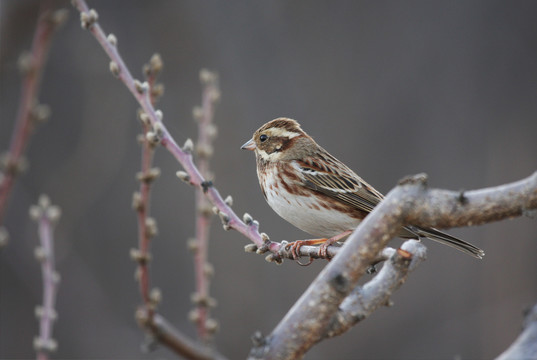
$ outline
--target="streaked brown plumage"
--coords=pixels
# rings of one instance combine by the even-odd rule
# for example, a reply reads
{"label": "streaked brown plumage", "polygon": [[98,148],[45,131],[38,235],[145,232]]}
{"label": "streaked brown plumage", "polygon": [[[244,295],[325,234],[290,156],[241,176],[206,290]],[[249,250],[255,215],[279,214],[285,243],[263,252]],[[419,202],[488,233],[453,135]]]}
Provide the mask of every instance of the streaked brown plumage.
{"label": "streaked brown plumage", "polygon": [[[304,132],[296,121],[288,118],[277,118],[265,124],[255,132],[251,139],[240,148],[255,151],[258,177],[262,191],[268,203],[281,217],[302,230],[314,236],[323,237],[323,241],[334,239],[339,240],[341,236],[347,236],[373,208],[385,197],[344,164],[331,155]],[[481,258],[485,255],[482,250],[469,243],[433,228],[423,228],[415,226],[407,226],[401,229],[400,237],[417,239],[425,237],[450,246],[477,258]]]}

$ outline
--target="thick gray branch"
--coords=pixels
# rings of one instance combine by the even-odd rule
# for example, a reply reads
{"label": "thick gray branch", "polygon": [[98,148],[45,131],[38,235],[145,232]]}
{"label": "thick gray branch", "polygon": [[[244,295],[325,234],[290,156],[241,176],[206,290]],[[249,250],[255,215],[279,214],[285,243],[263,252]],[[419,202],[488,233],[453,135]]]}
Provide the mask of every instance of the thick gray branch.
{"label": "thick gray branch", "polygon": [[414,240],[408,240],[402,245],[400,250],[394,252],[376,276],[362,287],[355,288],[344,300],[341,304],[339,310],[336,314],[326,337],[338,336],[347,331],[352,327],[369,316],[378,308],[389,304],[391,295],[405,282],[408,274],[416,268],[420,263],[426,259],[426,248],[421,242]]}
{"label": "thick gray branch", "polygon": [[494,187],[464,192],[459,192],[435,189],[420,192],[419,198],[414,199],[415,208],[408,212],[405,216],[405,223],[419,226],[443,228],[462,227],[482,224],[522,216],[532,216],[536,214],[537,204],[537,171],[530,176],[520,181]]}
{"label": "thick gray branch", "polygon": [[511,346],[504,352],[495,359],[498,360],[525,359],[537,359],[537,303],[529,312],[526,317],[523,331]]}
{"label": "thick gray branch", "polygon": [[378,254],[397,233],[401,226],[409,224],[424,226],[444,227],[465,226],[485,223],[527,214],[537,209],[537,172],[521,181],[492,188],[461,193],[439,190],[427,190],[426,185],[426,176],[421,175],[401,181],[359,226],[340,249],[339,253],[321,273],[267,338],[257,342],[250,354],[250,358],[279,359],[300,359],[313,345],[326,337],[333,323],[334,316],[339,310],[339,306],[355,287],[359,279]]}
{"label": "thick gray branch", "polygon": [[147,330],[151,336],[155,336],[159,342],[163,344],[178,354],[188,359],[205,360],[225,360],[226,358],[215,350],[212,349],[205,345],[200,344],[192,340],[175,328],[163,317],[156,313],[149,317],[145,309],[141,308],[137,311],[136,316],[137,320],[141,326]]}

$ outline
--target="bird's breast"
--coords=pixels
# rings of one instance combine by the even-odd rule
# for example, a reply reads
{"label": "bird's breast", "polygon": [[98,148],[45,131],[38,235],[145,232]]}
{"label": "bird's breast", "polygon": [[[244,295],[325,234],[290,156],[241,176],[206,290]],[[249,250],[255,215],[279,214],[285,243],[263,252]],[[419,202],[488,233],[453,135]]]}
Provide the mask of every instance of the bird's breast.
{"label": "bird's breast", "polygon": [[267,202],[278,215],[298,228],[314,236],[328,238],[339,234],[345,231],[354,229],[362,220],[352,211],[348,212],[335,200],[308,188],[303,183],[299,173],[290,166],[284,168],[274,165],[266,166],[262,169],[258,168],[258,177]]}

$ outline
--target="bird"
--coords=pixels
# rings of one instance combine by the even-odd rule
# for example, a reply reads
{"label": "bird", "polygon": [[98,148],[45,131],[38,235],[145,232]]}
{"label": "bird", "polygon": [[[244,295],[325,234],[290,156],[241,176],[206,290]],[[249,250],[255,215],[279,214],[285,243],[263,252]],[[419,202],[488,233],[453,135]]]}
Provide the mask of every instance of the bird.
{"label": "bird", "polygon": [[[342,162],[316,143],[314,139],[305,132],[297,121],[286,117],[281,117],[270,121],[259,128],[241,148],[255,152],[258,179],[263,195],[271,208],[281,217],[296,227],[319,239],[299,240],[292,243],[292,255],[297,261],[299,248],[304,245],[320,245],[320,254],[327,259],[327,246],[344,240],[359,224],[385,197]],[[479,259],[485,255],[483,250],[465,241],[436,229],[409,225],[401,228],[398,236],[405,239],[416,239],[427,238],[449,246]]]}

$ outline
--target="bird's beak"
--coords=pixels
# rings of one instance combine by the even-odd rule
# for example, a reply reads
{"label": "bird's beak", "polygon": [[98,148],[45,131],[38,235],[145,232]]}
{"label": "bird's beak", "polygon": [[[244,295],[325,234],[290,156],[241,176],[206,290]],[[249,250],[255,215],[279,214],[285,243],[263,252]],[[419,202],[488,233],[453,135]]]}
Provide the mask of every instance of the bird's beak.
{"label": "bird's beak", "polygon": [[251,150],[252,151],[256,149],[256,145],[253,139],[251,139],[243,145],[242,144],[241,149]]}

